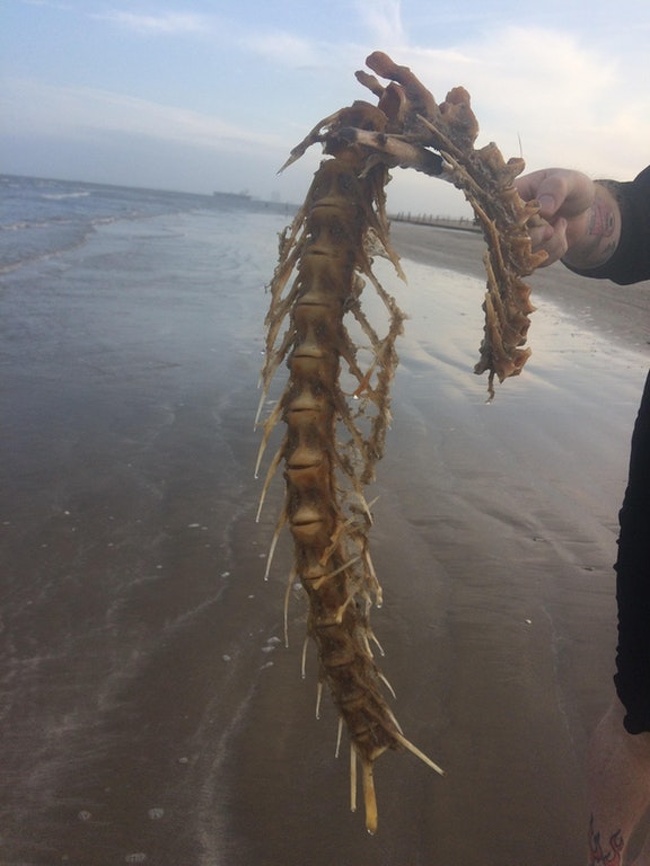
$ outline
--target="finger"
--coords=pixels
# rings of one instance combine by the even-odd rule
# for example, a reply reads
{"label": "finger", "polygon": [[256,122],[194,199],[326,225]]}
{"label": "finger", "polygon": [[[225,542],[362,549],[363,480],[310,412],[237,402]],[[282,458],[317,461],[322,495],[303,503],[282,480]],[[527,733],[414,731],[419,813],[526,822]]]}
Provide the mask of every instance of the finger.
{"label": "finger", "polygon": [[559,212],[564,210],[568,198],[574,194],[574,189],[581,188],[580,182],[583,178],[579,173],[563,169],[553,168],[534,172],[519,179],[515,182],[519,193],[525,201],[537,200],[540,206],[539,215],[543,218],[549,220]]}
{"label": "finger", "polygon": [[551,218],[557,212],[563,201],[557,202],[556,195],[548,191],[548,185],[546,185],[542,191],[541,187],[537,197],[540,206],[539,214],[542,218],[547,219]]}
{"label": "finger", "polygon": [[551,239],[554,233],[554,228],[545,220],[540,220],[538,224],[529,228],[529,233],[531,240],[533,252],[545,247],[546,243]]}
{"label": "finger", "polygon": [[549,172],[544,172],[545,175],[538,185],[536,192],[536,197],[540,206],[539,215],[546,220],[551,220],[555,214],[563,208],[569,193],[568,173],[563,171],[554,170]]}
{"label": "finger", "polygon": [[539,214],[543,217],[550,217],[556,212],[566,193],[562,191],[562,177],[566,172],[561,169],[547,169],[536,171],[515,179],[515,185],[520,195],[524,201],[530,201],[537,200],[543,206]]}
{"label": "finger", "polygon": [[568,245],[566,234],[567,230],[567,221],[563,218],[558,218],[551,227],[553,231],[551,236],[542,244],[541,248],[547,252],[548,258],[545,264],[549,265],[559,260],[567,253]]}

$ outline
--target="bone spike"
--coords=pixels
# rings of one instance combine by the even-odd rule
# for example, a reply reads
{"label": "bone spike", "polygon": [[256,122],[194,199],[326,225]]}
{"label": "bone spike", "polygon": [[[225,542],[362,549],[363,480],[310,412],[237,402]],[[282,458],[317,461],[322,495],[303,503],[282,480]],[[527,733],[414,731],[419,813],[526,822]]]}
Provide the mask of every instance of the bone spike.
{"label": "bone spike", "polygon": [[337,730],[337,736],[335,752],[335,758],[338,758],[340,753],[340,747],[342,738],[343,726],[343,717],[339,715]]}
{"label": "bone spike", "polygon": [[366,828],[369,834],[372,835],[376,834],[378,823],[378,815],[373,773],[373,763],[369,760],[362,760],[362,779],[364,798]]}
{"label": "bone spike", "polygon": [[292,149],[289,157],[278,171],[278,174],[282,172],[301,157],[311,145],[322,140],[321,131],[327,127],[331,126],[337,119],[339,113],[337,112],[320,121],[297,146]]}
{"label": "bone spike", "polygon": [[383,673],[379,672],[379,678],[385,685],[388,689],[394,699],[398,698],[390,682]]}
{"label": "bone spike", "polygon": [[258,476],[259,470],[271,433],[281,414],[282,407],[279,401],[272,411],[269,417],[264,424],[264,431],[261,443],[259,449],[255,469],[255,477]]}
{"label": "bone spike", "polygon": [[306,678],[306,662],[307,650],[309,638],[307,636],[303,643],[302,651],[301,664],[301,678],[304,679]]}
{"label": "bone spike", "polygon": [[377,502],[379,498],[379,495],[369,502],[368,503],[361,491],[357,489],[356,493],[359,500],[362,508],[364,512],[368,519],[369,525],[373,525],[374,521],[372,516],[371,509]]}
{"label": "bone spike", "polygon": [[350,807],[352,812],[356,812],[357,806],[357,755],[356,750],[353,744],[351,744],[350,749]]}
{"label": "bone spike", "polygon": [[383,648],[375,634],[372,630],[370,630],[369,637],[377,647],[382,657],[385,657],[385,653]]}
{"label": "bone spike", "polygon": [[266,495],[272,479],[276,471],[283,456],[284,448],[282,444],[274,456],[266,475],[257,510],[255,522],[259,523],[262,510]]}
{"label": "bone spike", "polygon": [[276,526],[267,557],[267,562],[263,580],[268,581],[273,558],[280,534],[287,519],[285,510],[283,509]]}
{"label": "bone spike", "polygon": [[333,571],[325,574],[315,580],[311,581],[311,584],[314,590],[318,590],[322,585],[324,583],[350,567],[360,560],[362,558],[358,556],[348,561]]}
{"label": "bone spike", "polygon": [[366,564],[370,578],[370,581],[375,593],[375,603],[377,608],[381,608],[383,601],[383,591],[379,583],[369,551],[366,549],[364,552],[364,560]]}
{"label": "bone spike", "polygon": [[[262,391],[258,405],[254,421],[254,430],[258,427],[260,415],[261,415],[264,404],[267,398],[267,390],[265,387]],[[261,378],[258,384],[258,389],[262,384]],[[259,466],[259,460],[256,469],[256,471]],[[257,478],[257,470],[254,477]]]}
{"label": "bone spike", "polygon": [[388,708],[388,713],[394,724],[399,733],[403,735],[403,731],[395,716],[390,708]]}
{"label": "bone spike", "polygon": [[400,733],[396,735],[397,740],[408,750],[434,770],[441,776],[445,776],[446,772],[442,769],[425,754],[408,740]]}
{"label": "bone spike", "polygon": [[289,648],[288,625],[288,611],[291,588],[296,577],[296,571],[294,566],[290,571],[285,592],[283,617],[284,621],[284,636],[285,648]]}

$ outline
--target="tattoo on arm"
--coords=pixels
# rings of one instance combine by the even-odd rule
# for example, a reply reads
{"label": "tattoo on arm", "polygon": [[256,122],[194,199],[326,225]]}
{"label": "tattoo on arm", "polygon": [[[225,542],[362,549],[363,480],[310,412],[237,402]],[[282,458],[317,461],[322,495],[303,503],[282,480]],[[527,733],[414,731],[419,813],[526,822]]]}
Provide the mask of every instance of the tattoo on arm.
{"label": "tattoo on arm", "polygon": [[593,203],[588,213],[582,236],[570,249],[564,260],[568,264],[583,269],[596,268],[608,261],[618,246],[621,230],[621,216],[615,190],[609,187],[607,181],[597,181],[596,191]]}
{"label": "tattoo on arm", "polygon": [[588,849],[589,855],[588,866],[621,866],[622,862],[622,853],[625,843],[620,829],[611,835],[608,843],[603,846],[600,832],[596,831],[594,825],[594,817],[592,813],[590,818],[589,827]]}
{"label": "tattoo on arm", "polygon": [[597,193],[592,207],[587,232],[592,241],[591,248],[594,259],[594,265],[604,263],[612,254],[616,248],[618,240],[617,223],[617,215],[615,211],[615,202]]}

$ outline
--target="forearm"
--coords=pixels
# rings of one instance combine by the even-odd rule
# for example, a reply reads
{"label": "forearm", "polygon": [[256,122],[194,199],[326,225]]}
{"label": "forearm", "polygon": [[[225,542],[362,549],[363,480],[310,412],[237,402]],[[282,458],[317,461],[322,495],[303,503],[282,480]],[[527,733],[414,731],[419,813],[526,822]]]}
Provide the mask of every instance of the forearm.
{"label": "forearm", "polygon": [[571,268],[586,270],[600,267],[610,259],[619,244],[622,224],[621,212],[617,199],[606,181],[594,183],[594,198],[590,207],[577,219],[570,221],[567,230],[568,250],[562,258],[563,262]]}

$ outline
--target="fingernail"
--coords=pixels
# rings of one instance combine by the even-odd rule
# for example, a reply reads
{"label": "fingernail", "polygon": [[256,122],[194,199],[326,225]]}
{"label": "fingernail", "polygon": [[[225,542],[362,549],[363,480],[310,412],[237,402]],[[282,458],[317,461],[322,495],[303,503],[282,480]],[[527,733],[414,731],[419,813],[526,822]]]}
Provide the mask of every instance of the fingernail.
{"label": "fingernail", "polygon": [[555,200],[553,196],[549,194],[542,194],[538,199],[540,207],[540,214],[545,215],[552,215],[555,210]]}

